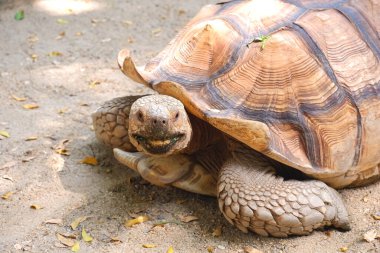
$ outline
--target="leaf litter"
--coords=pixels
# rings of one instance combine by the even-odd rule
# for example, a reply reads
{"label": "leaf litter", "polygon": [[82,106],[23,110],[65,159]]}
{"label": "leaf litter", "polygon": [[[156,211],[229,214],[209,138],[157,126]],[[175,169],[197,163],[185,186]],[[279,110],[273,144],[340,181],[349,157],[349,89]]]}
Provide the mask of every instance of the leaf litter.
{"label": "leaf litter", "polygon": [[70,225],[73,230],[75,230],[79,225],[81,223],[89,218],[88,216],[82,216],[77,218],[70,224]]}
{"label": "leaf litter", "polygon": [[87,233],[84,227],[82,227],[82,233],[81,231],[82,239],[86,242],[92,242],[93,238]]}
{"label": "leaf litter", "polygon": [[137,224],[140,224],[149,220],[149,217],[145,215],[143,216],[139,216],[136,218],[128,220],[125,221],[124,226],[128,228],[129,227],[131,227]]}
{"label": "leaf litter", "polygon": [[98,162],[96,158],[92,156],[88,156],[84,158],[80,161],[80,163],[94,166],[98,165]]}

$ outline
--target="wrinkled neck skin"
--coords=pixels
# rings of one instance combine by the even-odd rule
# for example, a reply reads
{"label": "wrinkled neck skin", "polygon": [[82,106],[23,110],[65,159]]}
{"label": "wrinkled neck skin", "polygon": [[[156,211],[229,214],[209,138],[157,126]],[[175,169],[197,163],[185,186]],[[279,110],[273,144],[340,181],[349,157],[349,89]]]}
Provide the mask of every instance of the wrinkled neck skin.
{"label": "wrinkled neck skin", "polygon": [[191,154],[208,148],[214,144],[220,142],[224,140],[224,135],[217,129],[212,126],[208,123],[196,117],[191,114],[188,114],[191,124],[192,130],[192,134],[191,139],[188,145],[185,149],[181,150],[180,153]]}

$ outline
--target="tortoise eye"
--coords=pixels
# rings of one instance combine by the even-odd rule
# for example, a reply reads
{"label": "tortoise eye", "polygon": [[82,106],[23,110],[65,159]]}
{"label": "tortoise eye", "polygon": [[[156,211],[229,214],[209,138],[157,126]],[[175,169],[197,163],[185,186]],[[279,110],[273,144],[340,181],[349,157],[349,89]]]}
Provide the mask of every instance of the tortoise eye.
{"label": "tortoise eye", "polygon": [[179,117],[179,113],[178,111],[175,115],[175,119],[176,121]]}

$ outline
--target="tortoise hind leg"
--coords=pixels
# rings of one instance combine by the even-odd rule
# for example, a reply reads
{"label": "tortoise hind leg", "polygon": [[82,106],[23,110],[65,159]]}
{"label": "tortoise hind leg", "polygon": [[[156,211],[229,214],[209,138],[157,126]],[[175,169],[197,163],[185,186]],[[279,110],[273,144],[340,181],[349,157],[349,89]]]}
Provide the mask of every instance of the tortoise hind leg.
{"label": "tortoise hind leg", "polygon": [[274,176],[270,163],[261,155],[248,149],[234,150],[231,158],[222,167],[218,185],[218,195],[219,207],[229,222],[235,225],[244,232],[253,231],[263,236],[286,237],[290,235],[307,235],[315,229],[326,226],[333,226],[344,229],[349,229],[348,213],[338,193],[324,183],[316,180],[303,181],[289,180],[285,182],[283,178]]}
{"label": "tortoise hind leg", "polygon": [[135,147],[130,143],[128,135],[128,125],[130,109],[133,103],[143,96],[127,96],[125,97],[120,97],[106,102],[92,114],[92,117],[94,129],[97,139],[105,144],[114,148],[119,148],[128,151],[136,151]]}

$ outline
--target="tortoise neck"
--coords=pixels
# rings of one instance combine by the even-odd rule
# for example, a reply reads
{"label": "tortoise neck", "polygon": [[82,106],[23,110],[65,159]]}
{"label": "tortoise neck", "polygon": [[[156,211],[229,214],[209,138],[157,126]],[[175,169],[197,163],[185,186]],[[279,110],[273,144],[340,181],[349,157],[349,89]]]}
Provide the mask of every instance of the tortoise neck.
{"label": "tortoise neck", "polygon": [[223,139],[223,135],[219,130],[212,126],[208,123],[202,120],[191,114],[188,114],[191,123],[192,131],[192,136],[188,146],[183,150],[183,153],[192,154],[200,150],[206,149],[211,145]]}

